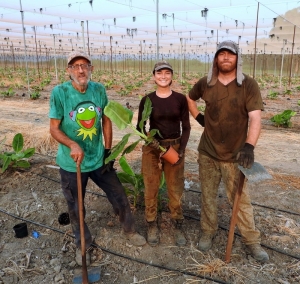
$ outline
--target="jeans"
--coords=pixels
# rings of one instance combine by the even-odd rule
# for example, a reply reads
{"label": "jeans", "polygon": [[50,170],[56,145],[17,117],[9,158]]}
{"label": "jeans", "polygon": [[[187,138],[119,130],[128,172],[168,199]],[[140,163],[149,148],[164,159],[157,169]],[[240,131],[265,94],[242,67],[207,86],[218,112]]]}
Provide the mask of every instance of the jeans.
{"label": "jeans", "polygon": [[[167,186],[167,190],[169,199],[169,204],[168,204],[171,214],[172,219],[180,220],[184,219],[182,211],[181,203],[181,199],[183,194],[184,186],[184,157],[179,165],[173,165],[162,159],[162,169],[159,168],[159,164],[160,160],[159,156],[161,151],[153,148],[149,146],[143,146],[142,163],[142,172],[144,180],[145,190],[144,194],[145,200],[145,216],[147,221],[150,222],[155,221],[157,217],[158,199],[159,188],[160,180],[162,175],[162,171],[164,172]],[[178,151],[180,144],[173,145],[174,149]]]}
{"label": "jeans", "polygon": [[[239,180],[239,175],[240,171],[237,163],[222,162],[216,161],[204,155],[199,153],[199,157],[198,161],[199,165],[199,176],[201,184],[201,217],[200,222],[202,233],[214,235],[218,229],[217,210],[218,204],[217,206],[218,189],[221,179],[222,179],[225,185],[226,193],[229,202],[232,207]],[[242,241],[247,245],[260,243],[260,232],[255,227],[253,213],[253,209],[247,187],[246,180],[245,180],[239,204],[239,211],[237,217],[237,225],[242,236]]]}
{"label": "jeans", "polygon": [[[106,194],[109,201],[112,204],[114,212],[118,215],[124,231],[126,233],[131,233],[135,232],[135,226],[133,217],[128,200],[123,187],[119,180],[115,171],[106,172],[101,174],[102,167],[90,172],[81,173],[83,201],[84,200],[88,178],[91,178],[95,184],[99,186]],[[77,174],[77,173],[66,171],[60,168],[62,190],[67,202],[71,225],[75,238],[76,247],[80,248],[81,244],[80,233],[79,212],[78,207]],[[92,237],[85,220],[84,222],[84,226],[86,249],[92,244]],[[85,215],[85,206],[84,208],[84,217]]]}

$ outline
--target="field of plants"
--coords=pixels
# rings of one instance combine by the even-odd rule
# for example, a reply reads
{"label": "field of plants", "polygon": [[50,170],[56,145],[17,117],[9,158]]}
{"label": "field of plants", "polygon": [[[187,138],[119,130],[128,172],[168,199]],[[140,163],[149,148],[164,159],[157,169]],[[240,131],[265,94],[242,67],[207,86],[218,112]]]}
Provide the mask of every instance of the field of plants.
{"label": "field of plants", "polygon": [[[92,254],[93,266],[101,266],[101,283],[273,283],[287,284],[300,282],[300,211],[299,207],[300,187],[300,81],[294,69],[291,77],[286,67],[282,77],[270,66],[256,73],[256,79],[261,89],[265,109],[262,115],[262,131],[255,153],[255,159],[269,171],[274,179],[255,184],[249,184],[255,215],[256,224],[262,235],[262,244],[270,256],[270,261],[262,266],[248,255],[237,230],[234,242],[231,262],[227,265],[224,260],[231,210],[221,184],[219,196],[219,230],[211,251],[205,254],[198,251],[200,207],[200,189],[198,179],[197,148],[203,128],[191,117],[192,130],[186,153],[185,174],[185,190],[183,201],[185,220],[184,226],[188,243],[185,248],[177,248],[174,243],[167,203],[166,187],[163,179],[159,196],[161,240],[160,245],[154,248],[147,245],[141,248],[131,247],[120,234],[119,222],[101,189],[89,183],[86,198],[87,220],[97,245]],[[4,68],[0,68],[0,164],[2,171],[0,175],[0,283],[72,283],[73,274],[80,273],[74,259],[75,249],[70,226],[59,225],[58,216],[66,210],[65,200],[60,189],[58,169],[55,164],[56,142],[49,136],[49,98],[52,87],[68,79],[62,62],[58,62],[58,72],[49,64],[40,65],[40,73],[35,66],[29,67],[27,75],[24,66],[13,66],[9,64]],[[151,62],[145,63],[127,61],[114,63],[96,61],[92,79],[105,84],[109,100],[116,101],[133,111],[133,123],[136,123],[138,105],[142,96],[156,89],[151,74]],[[116,163],[118,172],[132,175],[132,184],[124,183],[134,214],[138,231],[145,236],[146,230],[143,208],[143,183],[140,175],[141,143],[126,158]],[[206,71],[205,63],[186,61],[183,74],[175,73],[172,85],[173,90],[186,94]],[[14,238],[13,226],[21,222],[27,222],[29,236],[22,239]],[[120,131],[114,126],[114,144],[118,143],[127,130]],[[174,59],[172,63],[179,70],[181,62]],[[204,110],[204,101],[198,101],[199,109]],[[247,68],[246,72],[252,75],[252,71]]]}

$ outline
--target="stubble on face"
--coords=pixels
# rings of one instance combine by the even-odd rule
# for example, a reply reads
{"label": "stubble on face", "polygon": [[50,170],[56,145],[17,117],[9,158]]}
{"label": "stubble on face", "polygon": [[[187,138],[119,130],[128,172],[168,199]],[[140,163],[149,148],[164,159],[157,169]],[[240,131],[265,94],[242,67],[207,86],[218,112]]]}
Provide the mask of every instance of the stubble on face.
{"label": "stubble on face", "polygon": [[228,53],[228,52],[225,54],[221,52],[217,56],[216,61],[219,71],[223,73],[230,73],[236,69],[237,65],[237,55],[236,55],[232,53]]}

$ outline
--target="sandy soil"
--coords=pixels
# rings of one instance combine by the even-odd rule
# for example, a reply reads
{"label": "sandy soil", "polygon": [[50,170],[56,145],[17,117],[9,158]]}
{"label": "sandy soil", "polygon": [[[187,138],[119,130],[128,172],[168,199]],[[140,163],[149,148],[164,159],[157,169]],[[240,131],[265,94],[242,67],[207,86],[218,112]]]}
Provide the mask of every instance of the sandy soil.
{"label": "sandy soil", "polygon": [[[262,116],[263,127],[260,139],[255,151],[256,161],[260,162],[270,173],[274,179],[249,185],[252,199],[254,205],[256,226],[262,232],[262,243],[270,256],[270,260],[267,264],[261,265],[248,255],[239,235],[235,236],[231,264],[224,264],[224,257],[231,211],[221,184],[219,199],[219,230],[212,249],[204,255],[196,249],[199,237],[200,197],[198,178],[197,149],[202,129],[191,117],[192,130],[186,154],[186,163],[185,167],[186,187],[183,199],[183,207],[186,218],[184,228],[188,242],[187,246],[180,248],[174,245],[173,230],[170,220],[167,205],[163,203],[159,219],[161,234],[161,244],[153,248],[148,245],[138,248],[132,246],[122,237],[119,223],[101,189],[89,184],[85,201],[87,212],[86,218],[98,247],[93,250],[93,266],[101,267],[101,280],[96,283],[282,283],[300,283],[300,210],[299,206],[300,188],[300,125],[298,100],[299,94],[288,97],[281,96],[276,100],[266,100],[267,89],[262,91],[266,110]],[[63,226],[58,223],[58,215],[66,211],[66,204],[60,189],[58,170],[49,166],[54,166],[56,143],[50,139],[48,131],[49,120],[47,119],[50,86],[39,100],[33,101],[26,97],[16,96],[12,98],[0,100],[0,139],[7,137],[5,144],[10,146],[13,135],[18,132],[22,132],[25,139],[26,147],[35,146],[38,153],[30,160],[32,167],[28,170],[9,170],[0,175],[0,283],[72,283],[73,275],[81,273],[74,260],[75,247],[69,225]],[[293,128],[279,128],[272,126],[269,120],[271,116],[287,108],[297,111],[297,115],[292,119]],[[139,100],[137,95],[121,97],[113,90],[108,90],[109,98],[125,104],[129,102],[135,112],[135,119]],[[146,235],[142,197],[134,213],[138,230],[142,235]],[[14,237],[13,226],[23,221],[27,223],[29,236],[21,239]],[[141,146],[128,156],[128,161],[138,173],[140,168]],[[154,88],[154,83],[150,82],[141,87],[140,93]],[[114,144],[125,133],[114,129]],[[173,89],[181,92],[181,86],[174,80]],[[38,239],[31,236],[34,231],[39,233]]]}

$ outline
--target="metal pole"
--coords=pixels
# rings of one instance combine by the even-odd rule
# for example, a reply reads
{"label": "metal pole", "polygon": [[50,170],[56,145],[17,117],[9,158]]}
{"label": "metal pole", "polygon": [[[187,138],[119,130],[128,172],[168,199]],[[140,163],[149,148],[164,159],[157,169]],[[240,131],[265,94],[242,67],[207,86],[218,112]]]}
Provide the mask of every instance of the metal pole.
{"label": "metal pole", "polygon": [[84,21],[81,21],[82,33],[83,48],[84,52],[86,52],[85,46],[84,31]]}
{"label": "metal pole", "polygon": [[293,38],[292,47],[291,62],[290,66],[289,79],[289,87],[291,84],[291,74],[292,70],[293,56],[294,45],[295,35],[296,25],[294,25],[294,31]]}
{"label": "metal pole", "polygon": [[87,36],[88,40],[87,44],[88,48],[88,54],[90,57],[90,53],[89,40],[89,32],[88,25],[88,21],[86,21],[87,23]]}
{"label": "metal pole", "polygon": [[281,83],[282,77],[283,64],[284,56],[284,51],[285,53],[284,49],[284,45],[286,40],[284,38],[283,40],[282,55],[281,67],[280,76],[280,89],[282,85]]}
{"label": "metal pole", "polygon": [[156,0],[156,8],[157,24],[157,33],[156,31],[157,39],[157,45],[156,58],[158,62],[159,60],[159,0]]}
{"label": "metal pole", "polygon": [[37,27],[33,26],[35,38],[36,51],[36,55],[37,65],[38,71],[39,81],[41,79],[40,76],[39,64],[38,55],[37,47],[36,34],[36,28]]}
{"label": "metal pole", "polygon": [[257,32],[258,24],[259,8],[259,3],[258,1],[257,16],[256,24],[255,37],[255,42],[254,57],[254,61],[253,74],[253,78],[255,78],[256,72],[256,56],[257,48],[256,50],[257,40]]}
{"label": "metal pole", "polygon": [[55,39],[55,34],[53,34],[54,44],[54,56],[55,68],[56,80],[58,81],[57,65],[56,58],[56,54]]}
{"label": "metal pole", "polygon": [[182,84],[182,38],[180,38],[180,81]]}
{"label": "metal pole", "polygon": [[25,57],[26,71],[27,79],[28,93],[30,94],[29,77],[28,70],[27,53],[26,43],[25,36],[24,18],[24,14],[23,13],[21,0],[20,1],[20,10],[22,23],[23,35],[24,47],[25,53]]}

